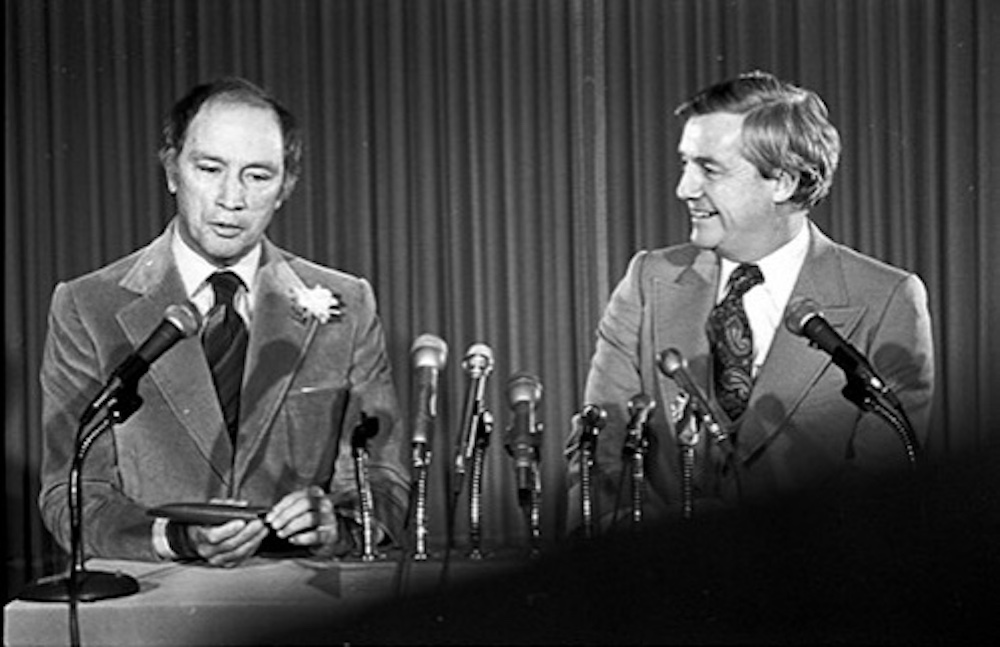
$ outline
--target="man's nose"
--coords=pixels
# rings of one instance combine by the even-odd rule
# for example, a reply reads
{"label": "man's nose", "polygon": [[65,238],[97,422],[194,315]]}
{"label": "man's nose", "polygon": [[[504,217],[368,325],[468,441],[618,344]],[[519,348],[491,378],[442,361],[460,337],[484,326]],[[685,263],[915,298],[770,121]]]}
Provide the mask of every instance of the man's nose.
{"label": "man's nose", "polygon": [[703,189],[702,181],[699,172],[689,164],[685,164],[683,168],[681,176],[676,186],[675,193],[678,198],[683,201],[692,200],[701,197]]}
{"label": "man's nose", "polygon": [[237,173],[227,173],[223,179],[218,200],[219,205],[230,210],[240,210],[246,207],[246,188],[242,180]]}

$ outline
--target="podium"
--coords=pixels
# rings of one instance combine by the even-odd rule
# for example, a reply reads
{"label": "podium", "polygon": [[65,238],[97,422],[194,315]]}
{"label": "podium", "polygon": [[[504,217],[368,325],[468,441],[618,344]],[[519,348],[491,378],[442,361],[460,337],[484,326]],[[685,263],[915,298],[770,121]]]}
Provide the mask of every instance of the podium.
{"label": "podium", "polygon": [[[134,577],[140,585],[138,594],[79,604],[80,637],[83,645],[180,645],[339,644],[335,627],[374,605],[436,589],[443,564],[433,560],[408,564],[405,590],[397,590],[397,562],[391,559],[375,561],[348,560],[336,561],[307,558],[266,559],[257,557],[237,568],[221,569],[202,565],[165,562],[158,563],[95,559],[88,561],[95,569]],[[4,644],[10,646],[68,645],[68,603],[13,600],[4,608]],[[449,570],[449,582],[471,582],[516,568],[519,559],[502,558],[478,561],[452,559]]]}

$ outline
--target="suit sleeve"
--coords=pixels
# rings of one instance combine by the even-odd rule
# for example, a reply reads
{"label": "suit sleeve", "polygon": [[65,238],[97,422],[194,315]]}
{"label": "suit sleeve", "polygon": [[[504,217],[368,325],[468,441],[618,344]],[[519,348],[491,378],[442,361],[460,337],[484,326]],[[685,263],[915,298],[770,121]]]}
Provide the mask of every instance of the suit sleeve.
{"label": "suit sleeve", "polygon": [[[925,286],[916,275],[911,274],[900,282],[888,300],[877,324],[870,332],[867,353],[875,369],[897,396],[914,429],[920,446],[926,446],[929,434],[929,425],[934,386],[934,355],[931,323]],[[861,417],[852,442],[855,466],[862,474],[874,474],[885,471],[885,467],[898,466],[906,459],[901,438],[888,429],[885,422],[872,413]]]}
{"label": "suit sleeve", "polygon": [[[59,284],[54,291],[49,313],[48,330],[40,373],[42,404],[43,449],[39,506],[45,525],[64,549],[70,551],[70,531],[68,497],[69,475],[75,451],[79,415],[92,397],[103,387],[104,373],[92,328],[81,314],[71,289],[67,284]],[[86,554],[96,556],[154,560],[151,538],[152,519],[145,514],[145,509],[124,495],[118,474],[114,434],[104,431],[94,442],[87,454],[82,468],[83,522],[83,540]]]}
{"label": "suit sleeve", "polygon": [[[621,453],[628,414],[626,410],[628,400],[640,392],[650,392],[644,387],[640,367],[640,354],[644,308],[642,273],[646,252],[640,252],[633,257],[625,274],[613,291],[597,328],[595,352],[592,357],[584,394],[585,403],[601,407],[607,415],[606,423],[597,438],[595,464],[593,471],[595,517],[607,524],[615,514],[615,504],[620,487],[623,468]],[[579,431],[575,420],[566,442],[566,455],[568,466],[568,527],[571,531],[581,524],[581,499]]]}

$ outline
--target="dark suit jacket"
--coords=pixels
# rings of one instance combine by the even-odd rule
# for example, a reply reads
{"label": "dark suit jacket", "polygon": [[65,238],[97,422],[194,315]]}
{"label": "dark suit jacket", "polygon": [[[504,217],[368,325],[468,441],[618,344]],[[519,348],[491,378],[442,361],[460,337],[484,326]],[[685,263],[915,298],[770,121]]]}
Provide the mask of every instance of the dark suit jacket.
{"label": "dark suit jacket", "polygon": [[[173,502],[207,501],[218,497],[233,497],[268,507],[290,492],[316,483],[332,493],[336,507],[347,515],[358,500],[350,438],[362,410],[380,419],[379,434],[368,443],[376,517],[394,536],[400,537],[410,485],[397,401],[373,292],[367,281],[295,257],[265,240],[258,276],[242,394],[238,442],[234,454],[198,335],[184,339],[158,359],[137,386],[145,404],[129,419],[96,439],[83,469],[85,540],[87,555],[154,560],[147,508]],[[95,272],[56,286],[51,303],[48,334],[41,371],[44,441],[40,506],[46,525],[62,546],[69,547],[67,484],[79,415],[118,364],[163,320],[165,308],[187,298],[169,247],[173,224],[150,245]],[[325,323],[293,314],[292,289],[324,286],[341,299],[344,314]]]}
{"label": "dark suit jacket", "polygon": [[[678,386],[655,366],[658,353],[673,346],[688,360],[690,372],[705,394],[709,392],[710,354],[704,325],[715,301],[719,267],[716,255],[687,244],[638,254],[614,291],[598,328],[596,348],[586,386],[585,401],[605,408],[609,418],[598,438],[596,483],[598,515],[625,514],[628,509],[628,478],[622,480],[624,430],[628,416],[627,401],[641,392],[655,397],[657,405],[650,427],[652,445],[647,458],[647,516],[661,516],[680,503],[679,448],[666,412],[679,393]],[[703,438],[697,458],[696,495],[703,497],[702,506],[740,501],[766,501],[819,488],[856,486],[909,465],[902,441],[889,425],[872,413],[863,413],[840,393],[847,380],[828,354],[809,345],[808,340],[780,327],[755,382],[749,404],[736,432],[735,470],[720,473],[719,452]],[[933,386],[933,349],[926,291],[919,278],[836,244],[812,224],[810,248],[791,297],[809,297],[819,304],[831,325],[865,355],[899,397],[922,442],[926,439]],[[576,433],[566,443],[570,467],[570,527],[579,523],[580,491]],[[736,493],[736,476],[743,494]]]}

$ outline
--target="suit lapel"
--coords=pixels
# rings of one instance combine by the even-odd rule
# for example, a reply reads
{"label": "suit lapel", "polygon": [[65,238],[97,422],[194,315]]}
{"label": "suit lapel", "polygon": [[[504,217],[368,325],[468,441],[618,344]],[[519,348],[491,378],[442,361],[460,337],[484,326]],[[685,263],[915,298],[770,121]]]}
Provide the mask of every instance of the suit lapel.
{"label": "suit lapel", "polygon": [[241,401],[240,430],[234,467],[234,483],[238,484],[267,433],[286,395],[312,340],[316,327],[293,316],[291,296],[293,289],[305,286],[281,255],[280,250],[265,240],[264,254],[257,280],[253,319],[247,353],[247,362]]}
{"label": "suit lapel", "polygon": [[[198,336],[193,336],[180,342],[151,365],[148,378],[160,392],[173,415],[194,439],[198,447],[219,477],[226,481],[231,463],[231,447],[224,430],[225,426],[208,367]],[[133,268],[121,281],[121,286],[140,295],[117,313],[116,317],[126,336],[135,348],[162,322],[166,308],[172,304],[184,302],[187,296],[173,261],[169,243],[172,227],[168,227],[165,233],[147,248]]]}
{"label": "suit lapel", "polygon": [[[671,278],[654,279],[652,300],[653,336],[654,351],[658,353],[674,347],[686,360],[692,380],[707,394],[709,367],[709,348],[704,326],[715,300],[715,289],[719,268],[714,252],[701,252],[694,258],[693,262]],[[679,390],[672,380],[658,373],[661,393],[664,402],[671,403]]]}
{"label": "suit lapel", "polygon": [[[792,334],[781,324],[776,333],[771,348],[754,385],[746,415],[739,429],[740,458],[746,463],[756,458],[782,429],[832,360],[824,351],[811,347],[808,339]],[[857,326],[864,312],[864,305],[851,306],[848,302],[848,294],[836,245],[810,222],[811,234],[810,248],[789,302],[802,298],[809,298],[819,304],[826,319],[837,332],[847,339]]]}

